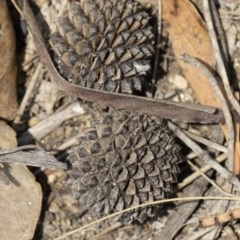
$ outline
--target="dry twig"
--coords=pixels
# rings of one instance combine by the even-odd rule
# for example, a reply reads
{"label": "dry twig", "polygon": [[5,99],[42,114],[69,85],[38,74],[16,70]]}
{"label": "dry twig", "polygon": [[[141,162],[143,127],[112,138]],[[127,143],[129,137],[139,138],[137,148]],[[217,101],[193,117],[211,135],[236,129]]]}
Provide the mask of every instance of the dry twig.
{"label": "dry twig", "polygon": [[189,160],[187,161],[190,166],[197,172],[199,173],[210,183],[217,189],[222,193],[225,195],[230,196],[235,196],[233,195],[232,194],[225,191],[220,187],[211,179],[204,173],[200,171],[202,170],[200,169],[194,164],[190,161]]}
{"label": "dry twig", "polygon": [[229,100],[232,105],[237,112],[240,117],[240,107],[239,103],[234,96],[232,91],[230,87],[229,81],[226,69],[224,63],[222,59],[221,52],[218,42],[216,34],[214,28],[212,18],[212,13],[211,15],[212,9],[210,9],[210,5],[210,3],[212,7],[211,8],[213,8],[213,1],[205,0],[203,1],[204,13],[205,17],[208,28],[212,43],[213,47],[215,51],[218,67],[219,73],[223,82],[226,93]]}
{"label": "dry twig", "polygon": [[240,188],[240,182],[238,178],[233,173],[229,171],[209,156],[209,155],[206,151],[202,150],[200,146],[199,146],[193,141],[184,134],[177,126],[172,123],[169,122],[168,126],[172,129],[177,137],[184,141],[185,144],[189,147],[195,152],[197,153],[199,157],[203,159],[207,164],[211,165],[213,169],[214,169],[226,179],[231,183],[235,185],[239,188]]}
{"label": "dry twig", "polygon": [[[212,166],[210,165],[206,165],[201,168],[200,167],[200,171],[201,172],[196,171],[187,177],[180,183],[178,185],[179,189],[182,189],[183,188],[192,182],[197,178],[202,175],[201,174],[200,172],[204,173],[205,173],[211,169],[212,169]],[[221,155],[216,158],[216,160],[220,163],[224,161],[227,157],[225,153]]]}
{"label": "dry twig", "polygon": [[184,133],[192,139],[197,142],[201,143],[206,146],[208,147],[224,153],[227,153],[227,148],[217,143],[211,141],[202,137],[196,135],[188,131],[185,131],[184,129]]}
{"label": "dry twig", "polygon": [[234,162],[234,141],[235,137],[233,123],[232,117],[227,103],[225,98],[220,89],[217,83],[217,81],[213,75],[203,63],[202,63],[197,59],[187,54],[183,54],[181,57],[181,60],[194,66],[202,71],[205,75],[209,81],[215,91],[215,93],[222,107],[223,112],[228,129],[228,161],[227,166],[228,164],[228,168],[231,172],[233,170]]}
{"label": "dry twig", "polygon": [[[234,93],[231,89],[227,71],[226,67],[226,63],[229,63],[226,61],[228,55],[226,46],[222,44],[220,50],[220,45],[218,42],[218,38],[215,31],[214,26],[214,24],[218,26],[217,32],[218,28],[219,30],[220,21],[218,17],[215,5],[216,4],[212,1],[204,0],[203,2],[204,12],[206,20],[207,25],[209,30],[209,34],[214,48],[218,66],[218,71],[221,77],[226,93],[226,95],[232,106],[235,109],[239,116],[240,116],[240,108],[239,101],[235,98]],[[239,148],[240,144],[239,139],[235,138],[235,145],[236,149],[235,154],[235,159],[233,168],[233,172],[236,174],[240,174],[240,163]],[[235,130],[237,136],[239,133],[239,126],[237,126]],[[221,53],[224,52],[225,56]]]}
{"label": "dry twig", "polygon": [[167,199],[151,202],[143,204],[126,209],[123,210],[106,216],[99,219],[83,226],[76,229],[68,232],[59,237],[55,238],[55,240],[60,240],[65,239],[65,238],[83,230],[94,225],[106,220],[114,217],[121,214],[134,210],[139,208],[144,207],[151,205],[161,204],[169,202],[179,201],[180,202],[182,201],[187,202],[191,201],[208,200],[219,200],[219,199],[223,200],[240,201],[240,199],[238,196],[232,197],[204,197],[198,196],[200,197],[189,197],[177,198]]}
{"label": "dry twig", "polygon": [[26,92],[23,98],[20,106],[18,110],[17,115],[14,121],[15,124],[19,123],[22,116],[24,112],[29,99],[32,93],[34,87],[35,87],[37,79],[38,79],[40,72],[42,68],[42,64],[40,63],[39,63],[31,79],[30,83],[27,88]]}
{"label": "dry twig", "polygon": [[5,163],[11,163],[22,164],[31,166],[49,168],[66,170],[68,166],[64,163],[57,161],[54,156],[51,155],[47,153],[42,149],[37,147],[34,145],[25,145],[27,146],[19,147],[14,149],[8,150],[1,150],[0,153],[0,162]]}
{"label": "dry twig", "polygon": [[[192,215],[194,211],[199,204],[199,202],[195,201],[194,201],[187,203],[183,203],[178,206],[177,210],[169,214],[167,222],[165,223],[165,227],[163,231],[161,233],[162,238],[160,239],[163,240],[174,239],[175,234],[183,227],[186,222]],[[204,194],[204,193],[207,189],[208,183],[205,179],[201,178],[199,178],[186,188],[184,189],[183,194],[189,196],[196,195],[200,196]]]}
{"label": "dry twig", "polygon": [[31,142],[33,140],[40,140],[46,136],[59,126],[65,121],[69,119],[80,115],[84,113],[84,109],[81,107],[79,103],[73,103],[61,111],[53,114],[36,125],[31,128],[30,128],[20,137],[19,142],[21,145],[24,144]]}
{"label": "dry twig", "polygon": [[156,83],[157,73],[158,66],[159,60],[160,45],[161,35],[161,27],[162,11],[162,5],[161,0],[158,0],[158,12],[157,29],[157,38],[156,51],[155,55],[153,71],[152,86],[152,97],[153,95],[154,89],[153,89]]}
{"label": "dry twig", "polygon": [[12,3],[22,18],[23,17],[23,13],[22,10],[21,10],[16,2],[16,0],[11,0]]}

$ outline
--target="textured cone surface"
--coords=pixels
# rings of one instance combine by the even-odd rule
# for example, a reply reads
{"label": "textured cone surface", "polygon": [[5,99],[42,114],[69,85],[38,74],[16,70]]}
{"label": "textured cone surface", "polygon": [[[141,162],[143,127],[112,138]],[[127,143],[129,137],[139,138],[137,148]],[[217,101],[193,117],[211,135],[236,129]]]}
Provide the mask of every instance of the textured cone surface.
{"label": "textured cone surface", "polygon": [[[171,132],[167,127],[164,121],[153,117],[120,111],[110,110],[97,110],[95,105],[87,105],[95,108],[92,111],[91,128],[86,129],[80,138],[78,145],[69,156],[72,167],[70,172],[72,185],[75,194],[82,206],[86,206],[95,215],[102,216],[144,203],[166,198],[174,192],[174,186],[177,180],[178,166],[181,161],[178,147]],[[150,69],[150,60],[153,54],[151,29],[148,25],[149,17],[134,0],[83,0],[70,3],[68,10],[59,20],[57,31],[51,35],[50,41],[60,73],[69,81],[75,84],[94,89],[132,94],[145,92],[150,84],[146,82],[146,74]],[[148,206],[140,209],[125,213],[120,216],[121,220],[142,222],[148,217],[154,216],[155,207]]]}
{"label": "textured cone surface", "polygon": [[50,36],[50,43],[55,54],[55,58],[60,72],[67,80],[75,84],[100,90],[115,92],[129,93],[140,92],[150,84],[144,83],[144,75],[150,70],[150,60],[153,52],[152,45],[152,34],[151,29],[148,25],[149,18],[146,12],[143,11],[137,2],[129,0],[84,0],[74,2],[70,4],[67,12],[59,19],[58,24],[57,31]]}
{"label": "textured cone surface", "polygon": [[[177,180],[178,166],[181,161],[179,154],[179,149],[169,129],[166,127],[165,122],[154,117],[134,115],[117,111],[111,111],[104,113],[96,112],[91,124],[91,128],[86,129],[79,141],[79,146],[75,148],[69,159],[73,168],[71,172],[72,178],[72,184],[77,197],[82,205],[86,206],[98,216],[102,216],[147,202],[166,198],[174,192],[174,186]],[[120,215],[121,220],[128,221],[136,220],[142,222],[148,217],[154,216],[155,207],[150,206]]]}

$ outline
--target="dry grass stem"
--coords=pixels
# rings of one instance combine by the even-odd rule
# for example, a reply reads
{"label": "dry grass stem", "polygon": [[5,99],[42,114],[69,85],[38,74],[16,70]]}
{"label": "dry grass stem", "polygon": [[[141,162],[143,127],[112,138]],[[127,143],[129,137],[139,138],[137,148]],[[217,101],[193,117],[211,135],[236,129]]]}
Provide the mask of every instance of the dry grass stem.
{"label": "dry grass stem", "polygon": [[177,126],[170,122],[169,121],[168,125],[174,132],[176,136],[180,139],[190,148],[195,152],[197,153],[199,157],[203,159],[207,164],[211,165],[213,169],[214,169],[218,172],[225,178],[230,182],[240,188],[240,182],[238,178],[233,173],[229,171],[218,163],[218,162],[211,158],[207,152],[201,149],[201,147],[199,146],[182,132]]}
{"label": "dry grass stem", "polygon": [[236,201],[240,201],[240,197],[239,196],[229,197],[218,197],[214,196],[204,197],[201,196],[197,197],[189,197],[177,198],[167,199],[151,202],[132,207],[115,213],[108,215],[92,222],[74,230],[68,232],[59,237],[55,238],[55,240],[60,240],[65,239],[65,238],[81,231],[87,228],[99,223],[108,219],[116,216],[139,208],[144,207],[151,205],[163,204],[164,203],[179,201],[189,202],[190,201],[209,200],[219,200]]}
{"label": "dry grass stem", "polygon": [[187,161],[190,166],[197,172],[200,174],[210,183],[217,189],[222,193],[227,196],[235,197],[233,196],[236,196],[230,193],[228,193],[225,191],[220,187],[212,180],[204,173],[201,170],[201,169],[196,166],[190,161],[189,160]]}
{"label": "dry grass stem", "polygon": [[[227,72],[229,71],[228,66],[229,61],[230,61],[228,49],[226,36],[224,31],[220,17],[219,11],[221,11],[220,9],[216,9],[216,7],[215,3],[211,1],[210,3],[211,5],[212,11],[211,9],[212,15],[212,22],[214,23],[216,35],[218,36],[219,46],[220,48],[221,46],[222,54],[222,59],[225,66]],[[219,73],[219,67],[221,66],[217,66],[218,71]],[[211,39],[211,36],[210,37]]]}
{"label": "dry grass stem", "polygon": [[20,120],[23,114],[28,103],[29,99],[36,84],[37,79],[38,79],[42,68],[42,64],[40,62],[37,66],[35,71],[28,86],[24,96],[22,100],[21,104],[18,110],[17,115],[14,121],[15,125],[16,124],[20,123]]}
{"label": "dry grass stem", "polygon": [[218,67],[219,73],[223,82],[226,93],[230,102],[240,117],[240,106],[238,100],[235,98],[231,89],[226,69],[222,58],[220,49],[214,27],[211,14],[213,10],[213,7],[209,7],[214,5],[213,1],[205,0],[203,2],[205,20],[208,27],[209,33],[216,56]]}
{"label": "dry grass stem", "polygon": [[20,15],[22,17],[23,17],[23,13],[21,9],[19,7],[15,0],[11,0],[12,3]]}
{"label": "dry grass stem", "polygon": [[226,153],[228,152],[227,148],[217,143],[211,141],[202,137],[196,135],[188,131],[184,131],[185,134],[192,139],[197,142],[201,143],[206,146],[221,152]]}
{"label": "dry grass stem", "polygon": [[[213,168],[209,165],[205,165],[205,166],[199,169],[201,171],[196,171],[187,177],[180,183],[178,185],[179,189],[182,189],[191,183],[197,178],[202,175],[201,174],[201,173],[205,173],[211,169]],[[225,153],[223,154],[222,154],[215,159],[220,163],[226,160],[227,156]]]}
{"label": "dry grass stem", "polygon": [[234,161],[234,144],[235,136],[232,117],[226,100],[217,83],[217,80],[209,70],[202,62],[195,58],[187,54],[183,54],[181,57],[181,60],[194,66],[200,70],[202,71],[209,81],[213,88],[215,92],[217,98],[219,102],[222,107],[223,112],[228,129],[228,159],[227,166],[229,170],[229,171],[233,171]]}
{"label": "dry grass stem", "polygon": [[186,156],[188,160],[189,158],[190,160],[195,158],[199,155],[195,152],[191,152]]}
{"label": "dry grass stem", "polygon": [[22,64],[23,69],[26,71],[31,68],[32,64],[39,58],[37,54],[33,54],[31,57]]}
{"label": "dry grass stem", "polygon": [[63,143],[59,146],[57,148],[58,151],[63,151],[79,143],[79,142],[78,138],[82,136],[82,133],[81,133],[77,135],[71,138],[70,138]]}
{"label": "dry grass stem", "polygon": [[152,84],[152,95],[153,97],[154,89],[153,89],[156,84],[157,75],[159,60],[160,45],[161,37],[161,33],[162,29],[161,29],[162,9],[162,4],[161,0],[158,0],[158,13],[157,30],[157,38],[156,51],[155,55],[153,71]]}

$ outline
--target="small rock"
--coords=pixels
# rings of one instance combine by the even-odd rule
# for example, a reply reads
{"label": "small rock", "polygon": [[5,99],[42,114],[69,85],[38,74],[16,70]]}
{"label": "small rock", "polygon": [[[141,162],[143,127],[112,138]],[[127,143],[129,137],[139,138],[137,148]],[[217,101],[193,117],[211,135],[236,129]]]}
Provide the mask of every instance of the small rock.
{"label": "small rock", "polygon": [[169,92],[168,92],[164,95],[164,99],[168,99],[173,98],[176,94],[176,90],[169,90]]}
{"label": "small rock", "polygon": [[29,127],[32,127],[38,124],[39,122],[39,121],[38,117],[34,116],[33,118],[32,116],[28,122]]}
{"label": "small rock", "polygon": [[170,76],[169,78],[169,82],[173,84],[176,88],[181,90],[186,89],[187,89],[188,85],[187,81],[186,80],[183,76],[179,75],[173,75],[175,76]]}
{"label": "small rock", "polygon": [[174,102],[180,102],[179,96],[177,95],[173,97],[172,100]]}
{"label": "small rock", "polygon": [[192,95],[187,92],[183,94],[182,92],[179,97],[180,97],[180,102],[191,103],[195,102],[194,101],[193,97],[192,96]]}
{"label": "small rock", "polygon": [[232,26],[231,24],[229,28],[228,26],[227,32],[227,36],[228,42],[227,40],[228,46],[228,47],[230,54],[233,54],[236,49],[236,44],[237,30],[236,26],[232,24]]}
{"label": "small rock", "polygon": [[55,104],[59,99],[59,91],[57,90],[52,82],[43,81],[39,89],[39,94],[37,95],[35,100],[41,108],[45,110],[46,114],[50,114],[53,113]]}

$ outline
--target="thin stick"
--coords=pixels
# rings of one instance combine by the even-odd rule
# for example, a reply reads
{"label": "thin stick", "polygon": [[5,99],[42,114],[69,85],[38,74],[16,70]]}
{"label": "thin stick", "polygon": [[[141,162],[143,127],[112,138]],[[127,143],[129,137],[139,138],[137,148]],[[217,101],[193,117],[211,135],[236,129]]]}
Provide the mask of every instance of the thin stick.
{"label": "thin stick", "polygon": [[211,165],[213,169],[214,169],[218,172],[231,183],[235,185],[239,188],[240,188],[240,182],[238,178],[231,172],[222,166],[217,162],[211,158],[207,152],[202,150],[199,146],[182,132],[177,126],[170,122],[169,121],[168,125],[179,139],[183,140],[185,144],[189,147],[195,152],[197,153],[199,157],[203,159],[207,164]]}
{"label": "thin stick", "polygon": [[[193,173],[187,177],[180,183],[178,184],[178,188],[181,189],[182,189],[194,181],[194,180],[200,176],[201,176],[200,172],[197,172],[197,171]],[[221,155],[216,158],[216,160],[220,163],[224,161],[225,159],[226,161],[227,155],[225,153]],[[212,166],[210,165],[206,165],[201,168],[200,169],[201,172],[205,173],[211,169],[212,169]]]}
{"label": "thin stick", "polygon": [[29,99],[33,89],[39,76],[40,72],[42,68],[42,63],[39,63],[37,66],[35,71],[32,77],[27,89],[20,106],[18,110],[17,115],[14,121],[15,124],[19,123],[22,116],[24,112]]}
{"label": "thin stick", "polygon": [[82,133],[78,134],[75,136],[68,139],[55,149],[58,151],[63,151],[79,143],[79,137],[83,136],[82,135]]}
{"label": "thin stick", "polygon": [[185,134],[191,138],[195,141],[201,143],[206,146],[221,152],[226,153],[227,153],[227,148],[217,143],[211,141],[202,137],[196,135],[188,131],[184,130],[183,130]]}
{"label": "thin stick", "polygon": [[42,149],[35,146],[29,145],[27,146],[20,147],[13,149],[0,151],[0,162],[3,163],[11,163],[27,165],[31,166],[49,168],[66,170],[67,168],[67,164],[57,161],[55,157],[49,154]]}
{"label": "thin stick", "polygon": [[34,139],[39,141],[50,133],[59,126],[65,121],[74,117],[84,114],[84,110],[78,102],[71,104],[65,108],[61,111],[53,114],[48,117],[34,126],[30,128],[25,132],[22,134],[19,140],[19,144],[25,144],[30,142]]}
{"label": "thin stick", "polygon": [[19,7],[15,0],[11,0],[12,3],[20,15],[22,17],[23,17],[23,13]]}
{"label": "thin stick", "polygon": [[65,238],[83,230],[84,229],[99,223],[108,219],[127,212],[137,209],[141,207],[146,207],[152,205],[162,204],[164,203],[178,201],[178,202],[182,201],[187,202],[187,201],[212,200],[217,200],[222,199],[220,200],[236,201],[240,201],[240,199],[238,196],[232,197],[219,197],[213,196],[215,197],[209,196],[211,197],[204,197],[200,196],[198,197],[189,197],[177,198],[167,199],[156,201],[150,202],[136,206],[108,215],[90,223],[76,229],[68,232],[59,237],[55,238],[55,240],[61,240]]}
{"label": "thin stick", "polygon": [[226,100],[219,87],[216,79],[206,66],[197,59],[187,54],[183,54],[180,58],[185,62],[190,64],[194,66],[200,70],[204,73],[211,85],[215,92],[217,98],[222,107],[222,109],[228,129],[228,161],[227,166],[230,171],[233,171],[234,161],[234,145],[235,135],[234,130],[232,117],[227,103]]}
{"label": "thin stick", "polygon": [[[209,2],[211,3],[212,11],[211,9],[212,15],[212,17],[216,31],[215,30],[217,37],[218,35],[217,39],[219,39],[219,47],[220,47],[222,52],[223,62],[225,65],[226,71],[229,72],[229,66],[226,64],[228,64],[230,59],[229,58],[228,48],[227,43],[226,36],[224,32],[224,30],[221,23],[220,16],[220,15],[217,10],[214,2],[213,1]],[[218,72],[220,66],[217,66]],[[211,34],[210,37],[211,39]]]}
{"label": "thin stick", "polygon": [[156,83],[157,73],[158,66],[159,60],[159,58],[160,46],[159,46],[161,38],[161,27],[162,11],[162,4],[161,0],[158,0],[158,12],[157,29],[157,39],[156,50],[154,62],[153,74],[152,83],[152,96],[154,96],[154,87]]}
{"label": "thin stick", "polygon": [[210,183],[217,189],[222,193],[228,196],[233,196],[232,194],[225,191],[220,187],[212,180],[204,173],[201,170],[201,169],[196,166],[190,161],[189,160],[187,161],[190,166],[197,172],[200,174]]}
{"label": "thin stick", "polygon": [[219,73],[223,82],[225,90],[226,90],[226,94],[230,102],[234,108],[237,112],[240,117],[240,107],[239,103],[235,97],[234,96],[232,91],[230,87],[229,80],[228,78],[226,69],[222,59],[221,53],[214,28],[211,15],[211,11],[209,3],[209,0],[204,0],[203,3],[205,19],[208,27],[209,33],[215,53],[218,66]]}

